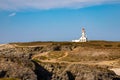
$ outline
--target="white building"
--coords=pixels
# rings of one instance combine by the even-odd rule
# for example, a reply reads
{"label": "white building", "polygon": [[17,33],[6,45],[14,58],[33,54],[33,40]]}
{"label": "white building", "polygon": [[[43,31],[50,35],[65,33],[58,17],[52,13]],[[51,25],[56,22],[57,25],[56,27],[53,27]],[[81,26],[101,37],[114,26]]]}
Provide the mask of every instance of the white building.
{"label": "white building", "polygon": [[84,28],[82,28],[82,34],[80,38],[81,39],[76,40],[72,40],[72,42],[87,42],[87,38],[86,33]]}

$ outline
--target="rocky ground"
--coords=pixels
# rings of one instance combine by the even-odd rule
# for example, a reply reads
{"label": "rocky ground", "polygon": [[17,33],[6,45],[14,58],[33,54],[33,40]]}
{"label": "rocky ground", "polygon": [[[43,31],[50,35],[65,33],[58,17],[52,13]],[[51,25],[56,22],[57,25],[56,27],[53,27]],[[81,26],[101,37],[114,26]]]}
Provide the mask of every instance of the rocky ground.
{"label": "rocky ground", "polygon": [[0,80],[120,80],[120,42],[97,42],[79,43],[69,43],[65,42],[63,43],[59,42],[53,43],[55,42],[46,42],[48,43],[42,42],[35,42],[31,43],[16,43],[4,44],[0,45]]}

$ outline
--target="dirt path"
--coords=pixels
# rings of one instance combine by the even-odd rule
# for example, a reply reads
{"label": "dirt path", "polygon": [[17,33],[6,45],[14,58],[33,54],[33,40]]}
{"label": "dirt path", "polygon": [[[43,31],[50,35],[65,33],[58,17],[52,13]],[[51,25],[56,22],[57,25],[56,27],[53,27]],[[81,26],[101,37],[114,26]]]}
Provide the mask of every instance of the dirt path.
{"label": "dirt path", "polygon": [[118,75],[120,75],[120,68],[111,68],[113,69],[109,69],[113,71]]}
{"label": "dirt path", "polygon": [[40,53],[32,56],[32,59],[38,58],[38,57],[47,55],[49,52],[43,52],[45,53]]}
{"label": "dirt path", "polygon": [[[54,63],[58,63],[60,59],[61,59],[67,56],[68,54],[68,52],[65,52],[63,56],[58,58],[59,59],[55,59],[45,60],[39,60],[42,62],[47,62],[52,63],[50,62]],[[45,56],[49,57],[48,54],[50,52],[46,52],[44,53],[40,53],[33,56],[32,59],[39,58],[41,56]],[[63,63],[62,61],[61,63]]]}
{"label": "dirt path", "polygon": [[57,59],[59,60],[66,57],[67,55],[68,57],[68,52],[65,52],[65,55]]}

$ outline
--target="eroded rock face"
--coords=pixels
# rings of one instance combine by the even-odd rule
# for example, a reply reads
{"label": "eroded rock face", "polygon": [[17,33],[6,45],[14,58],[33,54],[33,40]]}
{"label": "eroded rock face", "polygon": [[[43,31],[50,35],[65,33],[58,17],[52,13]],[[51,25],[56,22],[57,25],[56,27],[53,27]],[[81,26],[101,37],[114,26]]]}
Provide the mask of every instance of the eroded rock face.
{"label": "eroded rock face", "polygon": [[73,46],[61,46],[57,45],[51,46],[52,45],[45,47],[40,46],[38,47],[12,47],[7,46],[7,48],[1,48],[0,51],[0,78],[6,77],[9,78],[10,77],[14,78],[18,78],[22,80],[120,80],[120,77],[116,75],[113,71],[108,70],[106,67],[102,67],[96,66],[86,65],[70,63],[44,63],[40,62],[39,64],[35,61],[31,60],[31,56],[37,52],[57,51],[69,51],[73,49]]}
{"label": "eroded rock face", "polygon": [[3,47],[2,49],[1,47],[0,54],[0,77],[3,78],[3,77],[6,78],[17,78],[23,80],[37,80],[37,76],[34,71],[35,70],[35,66],[34,63],[30,60],[30,56],[29,52],[28,54],[21,52],[21,53],[17,51],[17,49],[13,47],[5,45],[7,48]]}
{"label": "eroded rock face", "polygon": [[[31,80],[37,80],[35,73],[29,68],[23,66],[17,65],[19,64],[11,63],[10,62],[8,63],[3,64],[4,66],[0,68],[1,69],[5,71],[6,72],[3,77],[7,77],[10,78],[8,77],[12,78],[10,77],[14,78],[18,78],[24,80],[28,80],[26,79]],[[1,66],[1,65],[0,64],[0,66]],[[8,67],[7,68],[7,66],[8,66]]]}
{"label": "eroded rock face", "polygon": [[52,73],[52,77],[51,80],[119,80],[120,78],[120,77],[115,74],[114,72],[109,70],[105,67],[92,66],[88,65],[74,64],[59,64],[55,63],[57,64],[53,63],[55,64],[48,63],[44,64],[46,63],[41,63],[42,66],[47,70]]}
{"label": "eroded rock face", "polygon": [[76,65],[72,65],[70,68],[69,74],[67,75],[71,76],[69,75],[71,72],[71,75],[75,76],[75,80],[113,80],[116,76],[116,74],[112,71],[111,71],[106,68],[99,67],[97,66],[92,66],[84,65],[74,64]]}

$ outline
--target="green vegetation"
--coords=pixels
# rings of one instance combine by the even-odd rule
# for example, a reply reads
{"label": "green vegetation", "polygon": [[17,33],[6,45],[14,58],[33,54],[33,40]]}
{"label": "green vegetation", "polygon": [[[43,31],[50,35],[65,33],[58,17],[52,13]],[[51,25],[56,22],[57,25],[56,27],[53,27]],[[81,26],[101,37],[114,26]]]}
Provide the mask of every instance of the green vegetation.
{"label": "green vegetation", "polygon": [[56,59],[61,57],[65,55],[63,54],[66,52],[62,51],[51,51],[48,55],[49,58]]}
{"label": "green vegetation", "polygon": [[46,60],[53,59],[57,59],[65,55],[63,54],[66,52],[62,51],[53,51],[49,52],[47,55],[41,56],[38,58],[41,60]]}
{"label": "green vegetation", "polygon": [[48,59],[48,57],[44,56],[40,56],[39,59],[44,60]]}
{"label": "green vegetation", "polygon": [[39,63],[40,63],[40,60],[36,59],[31,60]]}

